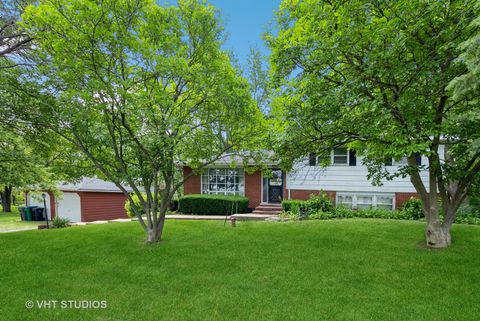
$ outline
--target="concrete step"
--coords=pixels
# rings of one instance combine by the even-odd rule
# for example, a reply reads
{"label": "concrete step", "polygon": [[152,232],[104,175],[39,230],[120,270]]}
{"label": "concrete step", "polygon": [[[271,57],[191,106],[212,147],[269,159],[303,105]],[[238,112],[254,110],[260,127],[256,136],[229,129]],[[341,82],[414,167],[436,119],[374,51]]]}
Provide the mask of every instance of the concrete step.
{"label": "concrete step", "polygon": [[267,206],[259,205],[261,206],[257,206],[256,209],[267,210],[282,210],[282,207],[281,206],[275,207],[277,206]]}
{"label": "concrete step", "polygon": [[252,211],[252,214],[256,214],[271,215],[277,215],[283,211],[279,210],[262,210],[254,209],[256,210]]}

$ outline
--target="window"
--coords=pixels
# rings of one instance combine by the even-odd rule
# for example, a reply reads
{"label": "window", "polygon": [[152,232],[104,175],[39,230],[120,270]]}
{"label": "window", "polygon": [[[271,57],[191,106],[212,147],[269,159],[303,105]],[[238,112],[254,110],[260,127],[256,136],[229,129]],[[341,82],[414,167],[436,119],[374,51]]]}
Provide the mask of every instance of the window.
{"label": "window", "polygon": [[341,205],[346,208],[353,208],[353,196],[351,195],[338,195],[337,198],[337,202],[336,200],[337,205]]}
{"label": "window", "polygon": [[309,166],[316,166],[317,164],[317,155],[314,153],[309,153]]}
{"label": "window", "polygon": [[205,170],[202,174],[202,194],[212,194],[235,195],[244,195],[244,185],[243,170],[239,169],[223,168],[210,168]]}
{"label": "window", "polygon": [[376,208],[379,209],[384,209],[389,210],[393,209],[393,196],[377,196],[376,199]]}
{"label": "window", "polygon": [[337,165],[348,165],[348,158],[349,160],[348,150],[345,148],[335,148],[333,151],[333,159],[332,164]]}
{"label": "window", "polygon": [[[404,166],[408,165],[408,160],[407,156],[406,156],[397,160],[390,158],[389,157],[385,158],[385,166]],[[417,153],[414,153],[417,165],[420,166],[422,163],[421,154]]]}
{"label": "window", "polygon": [[357,193],[338,193],[336,201],[337,205],[340,205],[347,208],[356,209],[368,209],[372,208],[377,209],[394,210],[394,195],[390,194],[379,194]]}
{"label": "window", "polygon": [[408,161],[406,156],[398,160],[393,159],[392,164],[393,162],[393,165],[399,166],[403,166],[408,164]]}
{"label": "window", "polygon": [[358,195],[356,198],[356,208],[359,209],[371,209],[373,206],[373,198],[375,198],[371,195]]}

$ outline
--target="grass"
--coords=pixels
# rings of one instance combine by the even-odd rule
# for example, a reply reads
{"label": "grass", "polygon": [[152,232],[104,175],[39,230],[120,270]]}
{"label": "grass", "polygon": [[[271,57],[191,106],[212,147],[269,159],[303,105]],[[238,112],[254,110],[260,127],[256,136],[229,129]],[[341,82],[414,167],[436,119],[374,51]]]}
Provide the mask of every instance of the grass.
{"label": "grass", "polygon": [[2,232],[20,229],[27,229],[36,227],[43,222],[27,221],[21,221],[17,206],[12,206],[12,213],[0,212],[0,232]]}
{"label": "grass", "polygon": [[[157,245],[144,245],[145,236],[137,223],[111,223],[104,225],[73,227],[65,229],[20,232],[0,235],[0,272],[2,320],[156,320],[378,320],[382,321],[393,320],[478,320],[480,312],[480,226],[455,225],[453,229],[454,246],[445,250],[427,250],[421,246],[424,225],[418,222],[369,219],[339,220],[277,223],[269,222],[239,222],[237,227],[223,226],[223,222],[199,221],[167,221],[164,243]],[[26,309],[25,300],[106,300],[108,305],[106,309]]]}

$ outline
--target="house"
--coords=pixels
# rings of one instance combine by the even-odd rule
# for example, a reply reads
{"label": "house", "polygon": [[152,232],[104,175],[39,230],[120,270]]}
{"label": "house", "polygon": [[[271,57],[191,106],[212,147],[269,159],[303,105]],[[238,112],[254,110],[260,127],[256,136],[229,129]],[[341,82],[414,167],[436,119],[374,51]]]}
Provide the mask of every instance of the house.
{"label": "house", "polygon": [[[73,184],[62,184],[57,187],[60,192],[57,196],[50,192],[45,193],[45,199],[49,220],[57,216],[68,219],[72,222],[87,222],[99,220],[106,220],[122,218],[128,218],[124,206],[127,198],[118,187],[113,183],[104,181],[97,178],[83,178],[79,183]],[[44,202],[39,193],[28,193],[26,199],[26,205],[44,207]],[[127,188],[127,191],[131,192],[131,188]]]}
{"label": "house", "polygon": [[[311,157],[295,164],[292,171],[286,173],[273,165],[269,166],[269,173],[258,171],[250,173],[241,166],[233,166],[232,157],[227,156],[205,168],[201,174],[191,176],[184,185],[184,194],[212,194],[243,195],[249,199],[249,208],[255,212],[260,213],[271,211],[279,211],[279,205],[283,199],[308,199],[311,194],[317,194],[321,191],[325,191],[331,200],[346,207],[355,209],[368,208],[397,209],[411,197],[417,195],[416,191],[408,177],[397,177],[391,181],[385,180],[382,186],[374,186],[367,177],[368,173],[367,167],[362,163],[362,157],[357,157],[354,151],[343,148],[337,148],[331,151],[330,167],[320,167],[316,157]],[[406,165],[406,157],[398,161],[392,160],[386,160],[386,169],[392,173],[396,172],[399,167]],[[428,189],[428,171],[421,171],[421,177]],[[427,164],[427,158],[417,155],[417,163]],[[192,173],[192,169],[184,166],[183,170],[185,177]]]}

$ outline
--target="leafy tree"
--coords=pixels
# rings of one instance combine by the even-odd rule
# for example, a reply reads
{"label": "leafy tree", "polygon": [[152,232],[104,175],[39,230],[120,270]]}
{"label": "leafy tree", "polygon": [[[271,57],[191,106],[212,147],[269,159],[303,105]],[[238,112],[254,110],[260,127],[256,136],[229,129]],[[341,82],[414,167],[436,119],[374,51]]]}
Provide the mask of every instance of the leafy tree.
{"label": "leafy tree", "polygon": [[250,88],[251,93],[253,98],[257,103],[259,107],[265,114],[269,114],[270,105],[269,107],[270,101],[269,84],[268,69],[266,66],[266,59],[257,48],[250,48],[250,51],[247,60],[246,76],[249,82]]}
{"label": "leafy tree", "polygon": [[[38,41],[38,50],[34,53],[37,63],[38,83],[44,97],[34,97],[28,111],[15,110],[15,117],[27,121],[35,128],[42,128],[58,135],[82,153],[106,179],[115,183],[129,199],[133,210],[147,234],[147,241],[154,242],[161,240],[167,210],[174,193],[181,188],[185,180],[228,152],[233,153],[254,148],[260,141],[261,114],[251,99],[247,82],[231,64],[227,54],[221,50],[222,31],[214,7],[191,0],[180,0],[177,6],[161,6],[152,0],[110,0],[98,2],[82,0],[39,1],[39,5],[28,7],[23,15],[24,29]],[[188,165],[194,169],[192,174],[179,180],[175,179],[178,165]],[[136,205],[124,185],[130,185],[141,206]]]}
{"label": "leafy tree", "polygon": [[54,176],[49,170],[46,160],[42,154],[37,152],[30,146],[25,143],[25,139],[17,133],[12,131],[2,131],[0,126],[0,188],[1,186],[0,195],[4,212],[11,212],[12,194],[15,188],[21,190],[28,187],[33,187],[50,189],[55,181]]}
{"label": "leafy tree", "polygon": [[[425,235],[428,247],[446,247],[451,243],[450,230],[458,208],[477,179],[480,168],[480,150],[475,142],[479,137],[480,116],[474,95],[454,97],[447,87],[453,79],[469,72],[459,58],[461,51],[457,47],[479,29],[470,25],[480,12],[473,1],[364,1],[284,0],[277,15],[279,32],[277,36],[267,35],[272,52],[273,79],[278,95],[273,104],[277,121],[277,130],[283,132],[276,147],[286,164],[310,152],[326,155],[335,146],[348,146],[364,156],[374,182],[407,174],[423,202],[423,208],[427,222]],[[408,156],[408,164],[395,173],[388,172],[382,163],[385,157],[399,158]],[[426,155],[429,163],[418,166],[414,153]],[[422,181],[419,173],[423,170],[428,170],[428,181]],[[445,215],[443,221],[440,214],[442,208]]]}
{"label": "leafy tree", "polygon": [[33,39],[24,32],[18,29],[16,22],[17,22],[19,15],[24,6],[31,1],[19,0],[2,0],[0,3],[0,12],[2,13],[0,16],[0,68],[7,68],[15,66],[20,63],[17,59],[17,63],[5,64],[7,56],[13,56],[15,55],[20,56],[24,55],[31,45]]}

